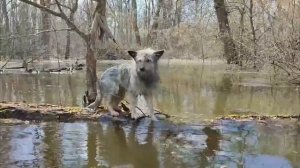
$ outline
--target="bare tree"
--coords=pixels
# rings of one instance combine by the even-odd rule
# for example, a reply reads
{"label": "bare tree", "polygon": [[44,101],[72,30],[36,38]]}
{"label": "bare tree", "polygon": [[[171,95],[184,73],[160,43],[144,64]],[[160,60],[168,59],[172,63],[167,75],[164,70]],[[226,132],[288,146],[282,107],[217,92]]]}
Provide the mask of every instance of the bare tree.
{"label": "bare tree", "polygon": [[106,14],[106,0],[100,0],[96,1],[96,7],[93,16],[93,22],[88,33],[84,32],[78,28],[75,24],[66,14],[63,10],[64,6],[57,0],[54,1],[59,11],[52,10],[46,6],[41,5],[34,2],[30,0],[20,0],[23,2],[38,8],[50,14],[60,18],[64,20],[68,26],[72,29],[83,39],[86,44],[87,49],[86,54],[86,75],[87,95],[87,99],[89,103],[94,101],[96,97],[96,82],[97,78],[96,73],[96,65],[97,59],[96,61],[95,54],[96,46],[95,44],[97,40],[102,41],[105,33],[110,38],[116,43],[116,42],[111,33],[107,25],[106,17],[105,12]]}
{"label": "bare tree", "polygon": [[214,0],[215,10],[217,16],[219,27],[220,32],[220,36],[224,46],[224,54],[227,60],[228,65],[229,64],[234,63],[234,64],[238,63],[238,61],[236,49],[235,44],[232,37],[230,28],[229,23],[228,17],[228,13],[226,9],[225,2],[224,0]]}

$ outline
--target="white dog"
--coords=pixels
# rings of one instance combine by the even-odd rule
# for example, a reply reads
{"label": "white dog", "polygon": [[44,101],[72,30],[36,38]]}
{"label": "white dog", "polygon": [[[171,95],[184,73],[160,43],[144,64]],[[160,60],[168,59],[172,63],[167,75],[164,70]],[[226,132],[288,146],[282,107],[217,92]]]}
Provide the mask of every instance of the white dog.
{"label": "white dog", "polygon": [[111,115],[116,116],[120,114],[117,112],[121,110],[118,107],[119,103],[124,99],[126,91],[127,93],[128,91],[130,100],[131,117],[135,119],[139,118],[141,115],[136,111],[136,107],[139,94],[140,95],[144,96],[150,115],[153,120],[157,120],[154,114],[153,103],[153,91],[156,87],[159,81],[158,66],[158,61],[165,51],[163,50],[156,51],[151,49],[143,49],[145,50],[133,51],[128,51],[129,55],[133,58],[132,64],[123,64],[112,67],[108,69],[102,74],[98,83],[96,100],[86,108],[94,110],[101,104],[102,99],[106,100],[106,104]]}

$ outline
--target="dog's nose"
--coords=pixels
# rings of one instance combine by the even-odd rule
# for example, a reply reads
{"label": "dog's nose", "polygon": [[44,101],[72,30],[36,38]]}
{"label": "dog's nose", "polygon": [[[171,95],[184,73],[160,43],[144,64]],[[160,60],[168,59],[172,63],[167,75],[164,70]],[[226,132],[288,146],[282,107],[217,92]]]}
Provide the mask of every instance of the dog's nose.
{"label": "dog's nose", "polygon": [[140,67],[140,71],[145,71],[145,68],[143,66],[141,69]]}

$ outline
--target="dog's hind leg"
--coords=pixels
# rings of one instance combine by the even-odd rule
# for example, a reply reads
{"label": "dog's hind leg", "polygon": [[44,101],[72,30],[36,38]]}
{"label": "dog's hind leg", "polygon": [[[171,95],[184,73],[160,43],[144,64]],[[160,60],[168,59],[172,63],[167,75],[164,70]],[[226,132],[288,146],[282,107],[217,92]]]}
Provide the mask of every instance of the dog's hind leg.
{"label": "dog's hind leg", "polygon": [[121,108],[119,106],[120,102],[124,99],[126,91],[125,88],[124,88],[120,86],[117,94],[112,96],[112,99],[111,104],[113,109],[118,112],[122,112]]}
{"label": "dog's hind leg", "polygon": [[108,98],[108,109],[111,115],[114,116],[119,116],[119,113],[116,111],[114,106],[117,106],[115,105],[116,101],[114,100],[115,96],[113,95],[109,95]]}

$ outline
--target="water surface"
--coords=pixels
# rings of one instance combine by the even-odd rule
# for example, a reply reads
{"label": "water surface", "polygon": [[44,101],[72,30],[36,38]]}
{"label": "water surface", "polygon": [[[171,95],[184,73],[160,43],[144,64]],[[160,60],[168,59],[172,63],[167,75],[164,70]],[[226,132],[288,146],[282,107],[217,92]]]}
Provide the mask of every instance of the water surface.
{"label": "water surface", "polygon": [[[155,106],[160,110],[175,117],[170,120],[151,122],[147,119],[138,122],[120,123],[112,123],[105,121],[101,121],[93,123],[78,122],[74,123],[60,123],[54,122],[23,124],[16,125],[0,124],[0,167],[219,167],[223,166],[232,167],[300,167],[300,126],[299,121],[293,121],[286,123],[260,123],[253,121],[236,122],[232,121],[203,122],[218,116],[233,113],[254,113],[267,115],[284,114],[300,114],[300,96],[298,87],[288,85],[278,80],[272,74],[236,72],[227,71],[227,65],[214,64],[210,65],[191,64],[171,65],[165,64],[160,67],[161,77],[161,85],[156,93]],[[85,90],[85,75],[83,71],[74,73],[54,74],[40,74],[6,73],[0,74],[0,101],[6,101],[59,104],[58,105],[82,106],[82,96]],[[105,69],[112,64],[98,64],[99,74]]]}

